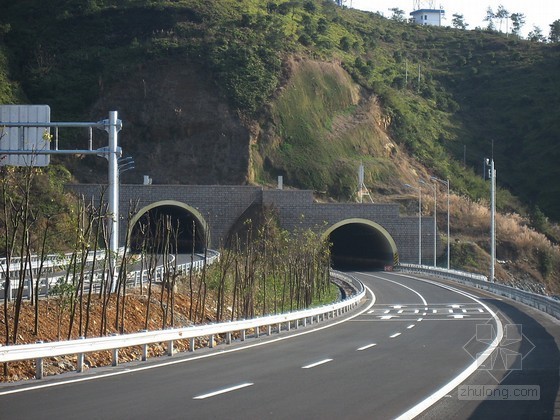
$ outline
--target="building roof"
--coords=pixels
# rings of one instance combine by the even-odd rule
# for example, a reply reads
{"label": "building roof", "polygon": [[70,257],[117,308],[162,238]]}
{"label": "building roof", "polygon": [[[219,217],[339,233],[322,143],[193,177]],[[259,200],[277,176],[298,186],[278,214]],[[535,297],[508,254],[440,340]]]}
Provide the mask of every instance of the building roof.
{"label": "building roof", "polygon": [[410,15],[414,15],[424,13],[434,13],[443,14],[446,12],[442,9],[418,9],[420,10],[416,10],[410,13]]}

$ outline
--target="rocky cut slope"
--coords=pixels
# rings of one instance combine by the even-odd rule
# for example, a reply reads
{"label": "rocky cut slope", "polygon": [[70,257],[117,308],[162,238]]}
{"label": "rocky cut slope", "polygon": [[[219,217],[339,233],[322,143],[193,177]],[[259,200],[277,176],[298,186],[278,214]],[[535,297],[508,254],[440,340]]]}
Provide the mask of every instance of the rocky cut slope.
{"label": "rocky cut slope", "polygon": [[90,112],[92,116],[101,115],[108,110],[117,110],[124,126],[120,136],[120,142],[125,154],[134,157],[136,173],[122,175],[125,182],[138,182],[142,174],[149,175],[156,184],[242,184],[248,181],[250,155],[251,130],[235,111],[222,99],[213,84],[197,66],[187,62],[163,60],[147,63],[133,74],[104,90]]}

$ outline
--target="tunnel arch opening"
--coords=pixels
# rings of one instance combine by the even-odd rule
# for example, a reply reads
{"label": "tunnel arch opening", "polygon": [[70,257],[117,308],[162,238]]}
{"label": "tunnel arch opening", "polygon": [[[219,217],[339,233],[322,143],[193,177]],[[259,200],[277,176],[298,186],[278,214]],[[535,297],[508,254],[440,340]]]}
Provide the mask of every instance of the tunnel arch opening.
{"label": "tunnel arch opening", "polygon": [[395,242],[389,233],[380,225],[374,222],[364,219],[347,219],[332,226],[323,234],[330,244],[332,268],[346,270],[364,269],[371,270],[382,270],[389,266],[393,266],[398,261],[398,254]]}
{"label": "tunnel arch opening", "polygon": [[178,233],[177,238],[177,248],[174,252],[183,254],[192,252],[199,253],[203,252],[207,245],[211,243],[207,224],[202,216],[195,208],[180,202],[167,200],[153,203],[141,209],[131,220],[130,243],[131,252],[137,253],[141,252],[143,243],[148,235],[155,236],[156,227],[159,221],[168,216],[172,226]]}

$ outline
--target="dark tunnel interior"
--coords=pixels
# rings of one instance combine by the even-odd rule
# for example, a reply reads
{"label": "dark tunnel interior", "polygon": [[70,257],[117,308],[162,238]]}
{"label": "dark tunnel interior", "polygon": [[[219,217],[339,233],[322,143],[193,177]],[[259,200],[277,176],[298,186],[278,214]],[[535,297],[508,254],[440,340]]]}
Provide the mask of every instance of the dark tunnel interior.
{"label": "dark tunnel interior", "polygon": [[193,252],[193,241],[194,243],[194,252],[197,253],[203,252],[205,247],[205,235],[204,228],[192,213],[185,209],[177,206],[169,205],[163,205],[151,209],[142,215],[134,226],[132,230],[130,243],[132,252],[137,253],[141,252],[143,243],[148,243],[156,237],[156,233],[163,220],[168,216],[171,223],[172,229],[178,231],[177,240],[177,250],[174,249],[170,252],[182,254]]}
{"label": "dark tunnel interior", "polygon": [[390,243],[384,235],[378,230],[372,226],[359,223],[349,223],[334,230],[329,236],[329,240],[331,244],[331,264],[333,268],[344,270],[353,270],[357,269],[370,270],[383,270],[385,266],[393,266],[393,251]]}

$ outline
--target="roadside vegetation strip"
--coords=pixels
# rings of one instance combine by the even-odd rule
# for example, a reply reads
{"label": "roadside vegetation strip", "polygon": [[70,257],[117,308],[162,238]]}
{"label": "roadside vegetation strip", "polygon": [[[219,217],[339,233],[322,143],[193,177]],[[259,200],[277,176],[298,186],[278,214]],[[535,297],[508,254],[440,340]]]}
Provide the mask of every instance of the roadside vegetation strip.
{"label": "roadside vegetation strip", "polygon": [[[24,345],[5,346],[0,348],[0,362],[7,362],[32,359],[37,359],[38,364],[42,358],[59,356],[71,354],[80,354],[105,350],[113,350],[126,347],[146,345],[161,342],[168,343],[168,354],[172,354],[173,341],[177,340],[192,339],[205,336],[211,337],[217,334],[229,333],[237,331],[243,331],[269,325],[289,324],[294,321],[298,323],[304,319],[313,318],[325,320],[346,312],[355,307],[365,295],[366,291],[363,287],[361,292],[343,301],[306,310],[277,315],[273,315],[246,320],[157,331],[144,332],[124,335],[45,343],[39,343]],[[341,273],[338,273],[339,280],[344,277]],[[347,282],[357,281],[348,277]],[[118,360],[114,360],[113,364],[118,364]]]}
{"label": "roadside vegetation strip", "polygon": [[367,312],[375,303],[376,297],[372,290],[364,286],[366,293],[371,296],[371,300],[365,308],[358,312],[346,318],[318,327],[264,341],[259,341],[239,347],[235,347],[217,352],[212,352],[185,358],[179,358],[172,360],[168,360],[154,364],[148,364],[131,369],[119,370],[114,370],[90,376],[83,376],[66,379],[54,382],[47,382],[36,385],[29,385],[4,391],[0,391],[1,396],[64,385],[72,383],[77,383],[123,375],[136,372],[155,369],[168,366],[180,364],[213,357],[223,356],[227,354],[267,345],[321,331],[351,320]]}

